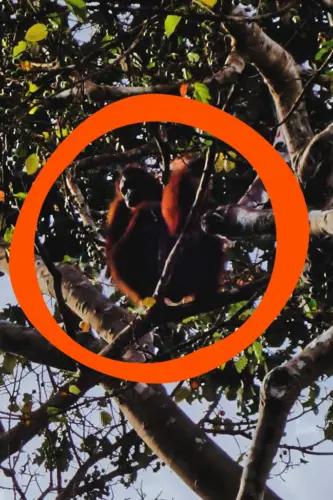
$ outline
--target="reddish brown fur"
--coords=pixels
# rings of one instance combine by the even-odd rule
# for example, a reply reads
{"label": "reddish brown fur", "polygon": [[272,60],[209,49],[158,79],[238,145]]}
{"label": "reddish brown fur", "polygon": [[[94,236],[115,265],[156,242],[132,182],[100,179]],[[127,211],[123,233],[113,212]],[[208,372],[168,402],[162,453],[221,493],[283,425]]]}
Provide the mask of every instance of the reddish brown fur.
{"label": "reddish brown fur", "polygon": [[[150,190],[146,200],[131,209],[127,206],[118,184],[115,198],[110,206],[107,218],[107,262],[116,287],[137,305],[144,298],[152,295],[164,266],[165,260],[185,222],[194,200],[199,180],[195,177],[182,159],[177,159],[171,167],[171,176],[160,197],[158,189],[154,190],[154,177],[150,184]],[[176,263],[176,267],[166,290],[166,298],[177,303],[186,297],[206,298],[218,290],[225,261],[225,254],[220,241],[202,231],[199,222],[191,232],[180,257]],[[144,191],[147,184],[147,172],[141,171],[143,176],[135,174],[141,184],[137,188],[141,198],[145,195]],[[131,180],[132,170],[124,168],[123,175]],[[208,201],[203,203],[202,212],[209,206]]]}

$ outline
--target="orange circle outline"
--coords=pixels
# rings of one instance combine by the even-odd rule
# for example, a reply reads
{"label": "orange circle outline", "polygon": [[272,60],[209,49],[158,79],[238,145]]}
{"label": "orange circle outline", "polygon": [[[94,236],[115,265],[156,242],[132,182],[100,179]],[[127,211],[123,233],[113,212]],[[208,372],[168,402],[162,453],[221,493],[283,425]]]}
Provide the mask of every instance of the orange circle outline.
{"label": "orange circle outline", "polygon": [[[266,330],[285,305],[296,286],[306,258],[309,238],[309,225],[307,209],[304,198],[295,176],[277,151],[261,136],[250,127],[235,117],[212,106],[180,97],[157,94],[150,94],[127,98],[107,106],[86,119],[61,143],[41,170],[34,182],[23,205],[14,230],[10,253],[10,276],[14,292],[23,311],[38,331],[58,349],[81,364],[107,375],[135,382],[154,383],[169,383],[201,375],[223,364],[244,350]],[[47,307],[38,284],[34,261],[34,240],[39,215],[45,198],[51,187],[60,175],[86,146],[106,133],[118,128],[144,122],[175,122],[201,129],[228,144],[246,158],[261,178],[270,197],[275,218],[277,243],[275,261],[271,279],[259,305],[249,319],[234,333],[214,344],[175,360],[149,364],[131,363],[109,359],[93,353],[72,340],[55,321]]]}

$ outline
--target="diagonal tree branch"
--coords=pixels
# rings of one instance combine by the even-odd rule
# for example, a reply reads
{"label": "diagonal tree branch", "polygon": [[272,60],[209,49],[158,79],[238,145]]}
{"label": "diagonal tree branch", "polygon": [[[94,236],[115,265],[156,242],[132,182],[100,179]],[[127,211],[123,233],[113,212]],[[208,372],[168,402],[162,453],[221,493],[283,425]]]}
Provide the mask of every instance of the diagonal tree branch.
{"label": "diagonal tree branch", "polygon": [[10,323],[6,321],[0,321],[0,350],[6,352],[19,355],[24,357],[30,361],[39,364],[43,364],[63,370],[72,371],[76,371],[77,367],[75,361],[66,356],[52,345],[33,328]]}
{"label": "diagonal tree branch", "polygon": [[245,500],[250,499],[260,500],[264,497],[265,485],[281,440],[282,439],[290,410],[298,398],[302,390],[312,384],[320,377],[324,375],[333,375],[333,326],[308,345],[297,355],[283,365],[272,370],[265,378],[262,385],[258,423],[242,478],[237,500]]}

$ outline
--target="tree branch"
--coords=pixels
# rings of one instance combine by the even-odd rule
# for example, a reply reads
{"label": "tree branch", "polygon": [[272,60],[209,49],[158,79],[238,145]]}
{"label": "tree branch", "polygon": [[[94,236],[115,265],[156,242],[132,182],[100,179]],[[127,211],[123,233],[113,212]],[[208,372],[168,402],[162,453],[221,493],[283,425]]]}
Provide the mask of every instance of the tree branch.
{"label": "tree branch", "polygon": [[0,320],[0,350],[6,352],[22,356],[30,361],[38,364],[42,364],[63,370],[72,371],[76,371],[77,367],[76,362],[62,353],[51,344],[33,328],[19,325]]}
{"label": "tree branch", "polygon": [[262,385],[258,423],[251,447],[243,473],[241,484],[237,500],[246,500],[251,499],[262,500],[267,479],[275,456],[284,432],[290,410],[298,398],[302,390],[315,382],[320,376],[333,374],[333,326],[306,346],[299,354],[283,365],[272,370],[265,378]]}

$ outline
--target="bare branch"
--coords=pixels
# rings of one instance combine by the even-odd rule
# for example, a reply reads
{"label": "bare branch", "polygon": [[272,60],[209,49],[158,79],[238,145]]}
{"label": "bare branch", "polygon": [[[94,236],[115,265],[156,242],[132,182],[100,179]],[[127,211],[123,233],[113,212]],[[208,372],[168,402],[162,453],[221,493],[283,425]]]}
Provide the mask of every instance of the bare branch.
{"label": "bare branch", "polygon": [[69,371],[75,371],[77,367],[75,361],[66,356],[51,344],[33,328],[10,323],[6,321],[0,321],[0,350],[25,357],[29,361]]}
{"label": "bare branch", "polygon": [[[318,177],[321,186],[327,185],[333,188],[333,173],[332,169],[333,149],[333,123],[330,123],[325,129],[314,136],[305,149],[299,163],[298,172],[299,178],[302,184],[308,184],[308,190],[313,189],[314,182],[318,182]],[[322,205],[324,202],[324,196],[322,196]]]}

